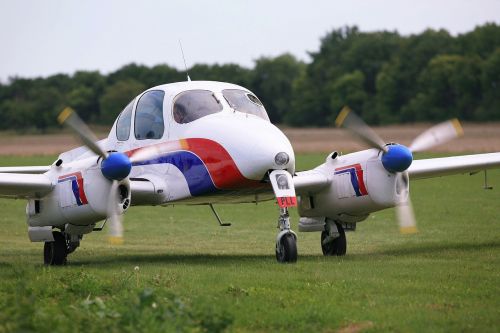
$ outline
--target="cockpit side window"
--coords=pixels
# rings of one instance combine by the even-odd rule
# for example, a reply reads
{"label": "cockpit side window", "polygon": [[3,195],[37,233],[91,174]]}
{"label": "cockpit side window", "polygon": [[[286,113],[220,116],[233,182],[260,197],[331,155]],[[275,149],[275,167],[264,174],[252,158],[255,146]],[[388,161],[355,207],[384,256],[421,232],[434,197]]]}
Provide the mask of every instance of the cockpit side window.
{"label": "cockpit side window", "polygon": [[121,141],[125,141],[129,139],[131,126],[131,119],[134,100],[132,100],[124,109],[119,116],[117,122],[116,128],[116,132],[117,140]]}
{"label": "cockpit side window", "polygon": [[135,123],[134,130],[136,139],[142,140],[147,139],[160,139],[163,135],[164,131],[163,108],[163,101],[165,93],[162,91],[155,90],[147,92],[141,96],[137,104],[135,116]]}
{"label": "cockpit side window", "polygon": [[191,90],[179,94],[175,99],[173,110],[173,118],[177,123],[182,124],[188,123],[211,114],[222,111],[223,107],[212,91],[204,90]]}
{"label": "cockpit side window", "polygon": [[265,120],[269,121],[269,118],[265,109],[263,105],[258,98],[254,95],[246,91],[237,89],[227,89],[222,91],[224,97],[232,108],[237,111],[241,112],[255,115]]}

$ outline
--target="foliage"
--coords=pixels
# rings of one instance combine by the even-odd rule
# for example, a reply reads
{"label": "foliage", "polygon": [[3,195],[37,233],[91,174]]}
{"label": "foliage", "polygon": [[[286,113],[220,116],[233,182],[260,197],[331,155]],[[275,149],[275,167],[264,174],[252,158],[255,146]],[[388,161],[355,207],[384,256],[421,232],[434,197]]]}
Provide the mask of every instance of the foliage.
{"label": "foliage", "polygon": [[274,58],[264,57],[256,60],[256,64],[252,74],[252,80],[250,85],[254,93],[261,98],[261,100],[266,107],[271,121],[275,123],[282,123],[285,115],[292,109],[291,103],[294,91],[293,88],[293,82],[301,75],[305,68],[305,64],[297,60],[293,55],[288,54],[284,54]]}
{"label": "foliage", "polygon": [[103,124],[111,124],[122,109],[137,95],[142,91],[146,89],[146,86],[139,82],[133,79],[125,79],[117,82],[107,87],[104,93],[100,99],[100,107],[99,122]]}
{"label": "foliage", "polygon": [[[452,36],[445,30],[427,30],[419,34],[404,36],[390,31],[362,32],[356,27],[346,27],[332,30],[322,38],[319,50],[310,53],[310,63],[304,63],[287,53],[274,57],[263,57],[256,59],[254,68],[245,68],[235,64],[196,64],[187,71],[193,80],[210,80],[230,82],[244,86],[257,94],[267,108],[271,121],[296,126],[330,126],[341,108],[347,103],[372,124],[439,120],[454,117],[472,121],[500,120],[500,89],[497,82],[500,75],[500,26],[495,23],[488,23],[464,34]],[[85,121],[107,125],[111,125],[121,110],[144,89],[166,83],[186,80],[186,72],[163,64],[152,67],[131,63],[107,75],[92,71],[79,71],[72,75],[59,74],[44,78],[10,78],[6,84],[0,84],[0,129],[26,130],[34,128],[42,131],[55,126],[55,117],[66,104],[75,108]]]}

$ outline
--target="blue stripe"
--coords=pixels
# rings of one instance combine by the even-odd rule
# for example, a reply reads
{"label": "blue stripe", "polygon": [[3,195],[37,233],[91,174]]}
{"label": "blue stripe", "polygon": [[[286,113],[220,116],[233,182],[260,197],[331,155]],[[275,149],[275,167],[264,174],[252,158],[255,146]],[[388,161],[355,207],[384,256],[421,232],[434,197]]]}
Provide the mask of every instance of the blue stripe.
{"label": "blue stripe", "polygon": [[81,201],[79,189],[78,184],[76,179],[71,181],[72,187],[73,192],[78,205],[79,206],[83,205],[82,204],[82,201]]}
{"label": "blue stripe", "polygon": [[58,180],[58,183],[66,182],[67,181],[71,181],[72,190],[76,201],[78,206],[82,206],[83,204],[80,197],[79,187],[78,185],[76,176],[72,176],[64,178]]}
{"label": "blue stripe", "polygon": [[192,196],[197,196],[216,191],[217,189],[212,181],[209,173],[205,165],[201,159],[192,152],[184,151],[178,151],[162,156],[158,158],[142,162],[134,163],[133,166],[156,164],[165,164],[163,163],[171,164],[178,168],[184,176],[188,184],[189,190]]}

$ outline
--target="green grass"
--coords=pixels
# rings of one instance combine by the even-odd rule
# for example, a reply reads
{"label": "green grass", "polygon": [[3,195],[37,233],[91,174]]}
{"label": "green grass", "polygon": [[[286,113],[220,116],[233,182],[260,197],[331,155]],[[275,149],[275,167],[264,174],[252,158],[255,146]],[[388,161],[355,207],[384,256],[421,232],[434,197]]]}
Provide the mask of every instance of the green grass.
{"label": "green grass", "polygon": [[[417,235],[399,235],[392,209],[376,213],[359,225],[356,232],[348,234],[348,254],[344,257],[322,257],[318,233],[299,233],[299,261],[291,265],[277,264],[274,255],[277,209],[273,203],[254,205],[220,205],[217,210],[223,219],[234,224],[228,228],[220,228],[208,207],[134,207],[127,213],[125,222],[126,244],[115,248],[107,244],[105,231],[85,236],[81,247],[70,256],[67,267],[45,267],[41,264],[43,243],[29,243],[26,231],[23,200],[0,200],[0,332],[21,331],[63,332],[70,331],[102,332],[173,331],[215,332],[225,329],[231,332],[333,332],[343,328],[350,332],[361,330],[368,332],[392,331],[401,332],[498,332],[500,328],[500,171],[488,172],[493,190],[482,190],[482,175],[448,177],[412,182],[412,196],[420,231]],[[299,155],[298,164],[301,170],[322,163],[327,154]],[[46,156],[43,160],[2,157],[2,165],[51,163],[54,159]],[[294,214],[293,226],[296,230],[297,218]]]}

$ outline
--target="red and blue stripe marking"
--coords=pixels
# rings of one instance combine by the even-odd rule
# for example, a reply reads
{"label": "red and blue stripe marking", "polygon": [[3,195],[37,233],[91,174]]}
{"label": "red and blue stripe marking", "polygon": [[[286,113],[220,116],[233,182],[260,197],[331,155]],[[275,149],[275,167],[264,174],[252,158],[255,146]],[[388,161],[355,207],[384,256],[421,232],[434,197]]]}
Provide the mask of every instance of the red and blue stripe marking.
{"label": "red and blue stripe marking", "polygon": [[[212,140],[201,138],[191,138],[178,140],[177,150],[166,153],[159,157],[143,162],[134,163],[133,166],[168,163],[175,166],[181,171],[187,182],[189,190],[192,196],[197,196],[222,190],[233,190],[241,188],[256,187],[263,186],[259,181],[247,179],[241,173],[233,159],[224,147],[218,143]],[[127,152],[130,157],[134,151]]]}
{"label": "red and blue stripe marking", "polygon": [[80,206],[88,204],[88,201],[85,194],[84,189],[84,185],[83,178],[81,172],[77,172],[73,173],[61,176],[58,177],[58,183],[60,183],[70,181],[72,186],[72,190],[78,206]]}
{"label": "red and blue stripe marking", "polygon": [[368,194],[364,181],[364,175],[363,170],[360,164],[356,164],[350,165],[335,169],[335,175],[348,173],[350,176],[351,182],[355,193],[357,197],[363,196]]}

